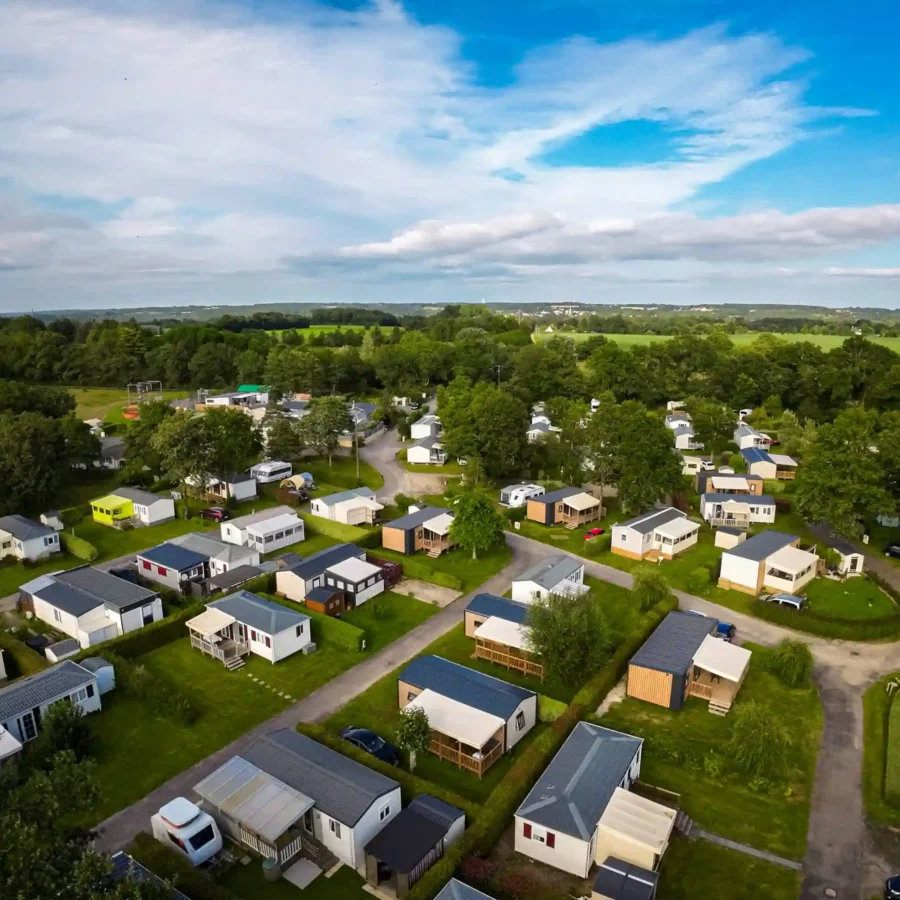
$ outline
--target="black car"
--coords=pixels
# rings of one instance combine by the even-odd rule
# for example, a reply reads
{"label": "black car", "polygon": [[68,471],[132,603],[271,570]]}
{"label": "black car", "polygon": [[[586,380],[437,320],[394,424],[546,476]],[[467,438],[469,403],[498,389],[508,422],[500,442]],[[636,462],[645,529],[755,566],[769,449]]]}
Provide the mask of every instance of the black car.
{"label": "black car", "polygon": [[887,879],[885,883],[884,896],[885,900],[900,900],[900,875],[896,875]]}
{"label": "black car", "polygon": [[340,736],[358,748],[372,755],[376,758],[393,766],[398,766],[400,762],[400,756],[397,749],[370,730],[349,726],[340,731]]}
{"label": "black car", "polygon": [[886,556],[900,559],[900,544],[893,543],[886,546],[884,550]]}

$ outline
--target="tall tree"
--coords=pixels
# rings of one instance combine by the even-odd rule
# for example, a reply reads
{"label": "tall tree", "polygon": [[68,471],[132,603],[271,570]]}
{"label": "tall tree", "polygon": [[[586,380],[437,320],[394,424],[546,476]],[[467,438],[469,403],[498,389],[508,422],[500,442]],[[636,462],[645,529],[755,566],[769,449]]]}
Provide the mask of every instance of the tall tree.
{"label": "tall tree", "polygon": [[463,548],[472,552],[472,558],[476,560],[479,551],[484,552],[504,542],[504,518],[498,513],[489,497],[481,491],[469,490],[461,494],[456,500],[450,534],[454,541]]}
{"label": "tall tree", "polygon": [[337,449],[341,435],[352,430],[354,426],[353,420],[348,410],[346,402],[340,396],[325,396],[313,400],[310,404],[309,411],[301,420],[303,439],[316,454],[328,456],[329,465],[331,465],[333,452]]}
{"label": "tall tree", "polygon": [[734,431],[736,426],[736,415],[726,406],[713,400],[691,397],[685,406],[691,417],[696,439],[703,444],[706,452],[712,454],[720,454],[732,444]]}
{"label": "tall tree", "polygon": [[211,450],[204,427],[202,416],[180,411],[162,421],[151,440],[151,447],[159,456],[161,466],[168,476],[185,486],[189,477],[203,494],[216,474]]}
{"label": "tall tree", "polygon": [[153,443],[153,438],[163,422],[175,415],[175,410],[165,401],[154,400],[141,404],[139,417],[128,429],[125,435],[126,456],[128,473],[141,471],[145,467],[154,473],[160,473],[162,466],[162,461],[159,453]]}
{"label": "tall tree", "polygon": [[218,476],[231,475],[246,469],[259,457],[262,449],[262,443],[256,422],[242,412],[224,407],[214,407],[201,416],[202,432],[208,447],[213,473]]}
{"label": "tall tree", "polygon": [[300,458],[304,449],[303,430],[299,421],[284,415],[276,411],[270,411],[265,417],[262,428],[265,438],[265,448],[267,456],[272,459],[292,461]]}
{"label": "tall tree", "polygon": [[865,517],[870,514],[894,512],[895,504],[885,485],[885,469],[877,454],[879,414],[858,408],[852,408],[840,414],[833,422],[820,427],[798,472],[795,497],[797,509],[808,521],[826,521],[839,533],[848,536],[858,536],[863,530]]}

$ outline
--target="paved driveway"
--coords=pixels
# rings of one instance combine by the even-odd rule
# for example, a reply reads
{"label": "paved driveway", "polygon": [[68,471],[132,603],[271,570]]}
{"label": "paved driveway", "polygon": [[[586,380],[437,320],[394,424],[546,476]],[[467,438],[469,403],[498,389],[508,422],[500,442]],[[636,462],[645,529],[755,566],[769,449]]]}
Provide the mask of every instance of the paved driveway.
{"label": "paved driveway", "polygon": [[380,498],[390,502],[399,492],[408,496],[417,496],[442,493],[446,489],[447,479],[443,476],[435,474],[409,472],[395,456],[405,445],[399,441],[395,428],[381,433],[365,444],[360,450],[361,458],[377,469],[383,475],[385,483],[383,489],[377,492]]}

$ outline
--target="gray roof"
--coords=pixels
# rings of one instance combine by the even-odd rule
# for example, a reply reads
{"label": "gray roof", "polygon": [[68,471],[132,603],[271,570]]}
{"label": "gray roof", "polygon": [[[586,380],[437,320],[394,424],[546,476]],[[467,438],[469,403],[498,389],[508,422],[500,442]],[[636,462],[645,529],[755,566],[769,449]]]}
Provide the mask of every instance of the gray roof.
{"label": "gray roof", "polygon": [[240,591],[224,598],[208,603],[206,607],[222,610],[249,627],[257,629],[269,635],[274,635],[307,621],[309,617],[270,600],[265,599],[247,591]]}
{"label": "gray roof", "polygon": [[119,437],[112,436],[100,438],[101,458],[120,459],[124,458],[126,449],[123,438]]}
{"label": "gray roof", "polygon": [[374,403],[357,401],[357,402],[348,404],[348,411],[353,420],[360,424],[369,419],[378,406]]}
{"label": "gray roof", "polygon": [[441,890],[433,900],[493,900],[493,898],[453,877]]}
{"label": "gray roof", "polygon": [[523,700],[536,696],[533,692],[434,655],[427,655],[413,659],[399,675],[399,680],[422,689],[429,689],[445,697],[504,719],[509,719]]}
{"label": "gray roof", "polygon": [[141,505],[150,506],[160,501],[170,499],[154,493],[135,488],[122,486],[110,491],[111,495],[131,500],[132,502]]}
{"label": "gray roof", "polygon": [[673,430],[674,436],[678,436],[685,435],[693,436],[695,433],[694,428],[688,424],[680,425]]}
{"label": "gray roof", "polygon": [[527,432],[534,432],[551,433],[551,427],[548,423],[540,422],[535,422],[530,425]]}
{"label": "gray roof", "polygon": [[242,758],[313,800],[318,810],[352,828],[377,799],[400,787],[397,782],[291,729],[284,729],[268,734],[259,739],[241,754]]}
{"label": "gray roof", "polygon": [[445,832],[461,817],[466,816],[462,810],[429,794],[422,794],[413,799],[408,808],[413,810],[420,815],[433,821],[442,826]]}
{"label": "gray roof", "polygon": [[552,504],[571,496],[584,492],[582,488],[574,487],[564,487],[537,497],[529,498],[529,502],[533,502],[547,504]]}
{"label": "gray roof", "polygon": [[327,506],[331,506],[344,501],[352,499],[356,497],[363,497],[375,499],[375,495],[374,491],[366,487],[361,487],[317,498],[317,502],[321,503]]}
{"label": "gray roof", "polygon": [[550,591],[567,578],[582,568],[583,563],[575,558],[565,555],[556,555],[544,559],[532,566],[515,578],[514,582],[533,582]]}
{"label": "gray roof", "polygon": [[742,437],[761,434],[758,430],[746,424],[741,424],[735,429],[734,436],[736,440]]}
{"label": "gray roof", "polygon": [[450,512],[448,509],[434,506],[426,506],[415,512],[386,523],[383,527],[390,528],[397,528],[403,530],[409,530],[415,528],[436,517],[442,514]]}
{"label": "gray roof", "polygon": [[246,526],[266,521],[281,515],[292,514],[296,514],[296,510],[285,504],[265,509],[232,519],[223,524],[233,525],[239,528],[245,528]]}
{"label": "gray roof", "polygon": [[67,638],[48,645],[47,649],[52,650],[55,655],[67,654],[79,651],[81,648],[80,642],[73,638]]}
{"label": "gray roof", "polygon": [[101,668],[111,667],[113,665],[109,661],[102,657],[89,657],[80,661],[80,665],[84,668],[93,673],[97,672]]}
{"label": "gray roof", "polygon": [[607,857],[597,872],[593,888],[594,893],[612,900],[651,900],[655,897],[659,874],[614,857]]}
{"label": "gray roof", "polygon": [[517,817],[588,842],[615,790],[620,784],[642,743],[642,739],[582,721],[578,723],[516,812]]}
{"label": "gray roof", "polygon": [[419,447],[429,449],[439,445],[443,447],[443,442],[441,436],[430,435],[415,442],[412,446],[415,447]]}
{"label": "gray roof", "polygon": [[775,504],[774,498],[770,495],[736,494],[708,492],[702,495],[703,501],[713,503],[730,501],[745,502],[755,505],[774,506]]}
{"label": "gray roof", "polygon": [[659,510],[653,510],[613,526],[614,527],[628,527],[641,534],[648,534],[658,527],[680,518],[686,518],[686,513],[671,507]]}
{"label": "gray roof", "polygon": [[766,529],[747,539],[733,548],[723,551],[736,557],[761,562],[780,549],[792,544],[798,540],[797,536],[770,529]]}
{"label": "gray roof", "polygon": [[158,565],[178,571],[182,571],[196,567],[208,561],[209,554],[191,549],[172,542],[166,542],[160,545],[137,553],[138,558],[153,562]]}
{"label": "gray roof", "polygon": [[193,532],[172,538],[168,543],[189,550],[206,558],[214,558],[222,562],[237,563],[253,558],[258,553],[253,548],[232,544],[205,533]]}
{"label": "gray roof", "polygon": [[25,711],[50,702],[75,691],[86,684],[95,682],[96,676],[71,660],[65,660],[41,672],[19,679],[0,689],[0,722],[10,720]]}
{"label": "gray roof", "polygon": [[40,577],[21,586],[22,592],[39,597],[52,606],[77,617],[101,605],[117,610],[126,609],[149,601],[158,596],[156,592],[88,565]]}
{"label": "gray roof", "polygon": [[500,596],[488,593],[479,593],[466,605],[466,611],[490,617],[495,617],[520,624],[525,624],[528,614],[529,604],[516,601]]}
{"label": "gray roof", "polygon": [[365,553],[357,544],[346,543],[330,547],[318,552],[290,567],[290,571],[306,580],[321,574],[330,567],[351,558],[359,557]]}
{"label": "gray roof", "polygon": [[211,591],[228,589],[239,585],[251,579],[263,574],[263,569],[259,567],[251,565],[239,565],[208,579],[207,586]]}
{"label": "gray roof", "polygon": [[669,613],[639,650],[635,654],[629,662],[633,665],[677,675],[681,675],[686,672],[704,639],[713,631],[718,623],[716,619],[687,612],[674,611]]}
{"label": "gray roof", "polygon": [[54,529],[17,514],[0,517],[0,530],[10,533],[21,542],[50,535],[55,533]]}

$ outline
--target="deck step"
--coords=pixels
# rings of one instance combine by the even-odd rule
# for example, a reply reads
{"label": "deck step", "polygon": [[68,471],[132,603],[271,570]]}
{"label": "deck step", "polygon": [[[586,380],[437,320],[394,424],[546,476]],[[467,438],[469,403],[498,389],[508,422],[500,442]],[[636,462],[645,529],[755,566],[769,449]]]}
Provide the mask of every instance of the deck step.
{"label": "deck step", "polygon": [[226,668],[231,671],[235,671],[243,667],[245,664],[243,657],[238,656],[224,663]]}
{"label": "deck step", "polygon": [[726,705],[714,702],[715,701],[710,700],[709,707],[710,712],[717,715],[723,716],[727,715],[731,705]]}
{"label": "deck step", "polygon": [[690,835],[692,829],[693,823],[690,817],[682,810],[678,810],[675,820],[675,824],[674,826],[676,830],[686,836]]}

